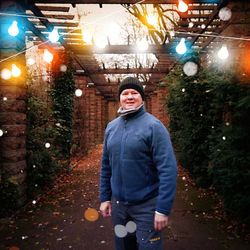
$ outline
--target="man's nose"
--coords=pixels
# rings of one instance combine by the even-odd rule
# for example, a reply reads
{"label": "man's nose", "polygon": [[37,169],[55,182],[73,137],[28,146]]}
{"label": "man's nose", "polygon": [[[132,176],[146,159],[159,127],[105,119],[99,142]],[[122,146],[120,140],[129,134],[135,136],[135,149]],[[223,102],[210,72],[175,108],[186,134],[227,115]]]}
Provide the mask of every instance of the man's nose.
{"label": "man's nose", "polygon": [[129,100],[130,99],[134,97],[133,96],[130,92],[128,95]]}

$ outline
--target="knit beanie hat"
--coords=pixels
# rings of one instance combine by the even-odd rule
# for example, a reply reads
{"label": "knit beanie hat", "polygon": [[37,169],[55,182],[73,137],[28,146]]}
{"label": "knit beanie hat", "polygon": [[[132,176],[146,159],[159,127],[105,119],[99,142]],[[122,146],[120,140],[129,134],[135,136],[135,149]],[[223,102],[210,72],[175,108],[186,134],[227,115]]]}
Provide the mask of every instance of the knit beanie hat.
{"label": "knit beanie hat", "polygon": [[145,97],[144,94],[144,89],[141,83],[137,78],[133,77],[126,77],[126,78],[122,80],[119,86],[118,93],[118,97],[120,97],[121,92],[126,89],[134,89],[139,92],[142,98],[143,101]]}

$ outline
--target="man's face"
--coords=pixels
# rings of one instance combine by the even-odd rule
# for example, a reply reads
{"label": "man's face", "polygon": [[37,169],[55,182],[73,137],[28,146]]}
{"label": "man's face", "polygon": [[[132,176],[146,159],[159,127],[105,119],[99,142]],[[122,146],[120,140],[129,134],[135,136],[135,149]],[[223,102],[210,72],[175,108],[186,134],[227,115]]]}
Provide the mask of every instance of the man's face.
{"label": "man's face", "polygon": [[143,101],[141,96],[139,92],[137,90],[133,89],[126,89],[122,91],[120,95],[120,104],[122,108],[126,110],[128,109],[132,109],[136,108],[141,105]]}

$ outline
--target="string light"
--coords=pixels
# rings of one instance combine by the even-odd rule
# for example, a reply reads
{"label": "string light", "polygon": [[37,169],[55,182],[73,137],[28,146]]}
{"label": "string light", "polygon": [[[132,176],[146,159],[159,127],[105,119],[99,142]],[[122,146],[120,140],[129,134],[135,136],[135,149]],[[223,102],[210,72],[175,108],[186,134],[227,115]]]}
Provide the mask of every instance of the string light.
{"label": "string light", "polygon": [[27,60],[27,64],[30,65],[30,66],[35,64],[35,60],[32,58],[28,58]]}
{"label": "string light", "polygon": [[49,37],[48,37],[51,42],[54,43],[58,42],[58,41],[60,37],[58,31],[58,29],[54,28],[52,32],[49,33]]}
{"label": "string light", "polygon": [[13,77],[19,77],[21,74],[21,70],[14,64],[12,64],[12,68],[11,73]]}
{"label": "string light", "polygon": [[180,42],[179,43],[176,48],[176,52],[179,54],[181,54],[181,55],[186,53],[187,49],[185,43],[185,38],[181,38]]}
{"label": "string light", "polygon": [[14,37],[18,35],[19,33],[18,25],[16,24],[18,24],[17,21],[13,21],[11,25],[8,30],[9,35],[13,36]]}
{"label": "string light", "polygon": [[92,44],[92,35],[89,30],[84,29],[82,32],[82,40],[87,44]]}
{"label": "string light", "polygon": [[147,22],[151,25],[156,25],[157,23],[157,16],[153,14],[150,14],[146,16]]}
{"label": "string light", "polygon": [[229,53],[226,45],[223,45],[220,49],[217,54],[218,56],[221,60],[225,60],[229,57]]}
{"label": "string light", "polygon": [[9,80],[11,77],[11,71],[9,69],[5,68],[1,71],[1,78],[5,80]]}
{"label": "string light", "polygon": [[53,59],[53,54],[51,53],[46,49],[45,48],[43,58],[47,63],[51,63]]}
{"label": "string light", "polygon": [[179,11],[184,13],[185,12],[188,10],[188,6],[183,0],[179,0],[178,5],[178,9]]}

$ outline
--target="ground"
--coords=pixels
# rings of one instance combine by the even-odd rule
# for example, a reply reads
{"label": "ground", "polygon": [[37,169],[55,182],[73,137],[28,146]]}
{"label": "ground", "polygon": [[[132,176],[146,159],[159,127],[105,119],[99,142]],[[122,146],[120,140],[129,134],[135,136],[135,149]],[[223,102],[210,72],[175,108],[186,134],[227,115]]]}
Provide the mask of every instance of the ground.
{"label": "ground", "polygon": [[[91,217],[86,217],[86,211],[90,208],[99,210],[98,192],[99,188],[99,176],[100,160],[102,148],[100,144],[85,157],[79,160],[74,159],[74,167],[71,173],[60,178],[52,189],[35,201],[31,202],[10,218],[1,220],[0,233],[0,249],[17,250],[29,250],[33,249],[42,250],[64,250],[68,249],[83,250],[114,250],[113,237],[113,232],[110,218],[106,219],[102,218],[99,213]],[[220,207],[215,197],[210,196],[201,189],[197,189],[188,175],[182,168],[179,168],[178,187],[177,194],[170,220],[169,226],[163,231],[164,239],[164,250],[221,250],[225,249],[238,250],[245,250],[250,249],[250,244],[231,231],[231,225],[225,225],[221,217]],[[100,216],[95,218],[96,215]]]}

